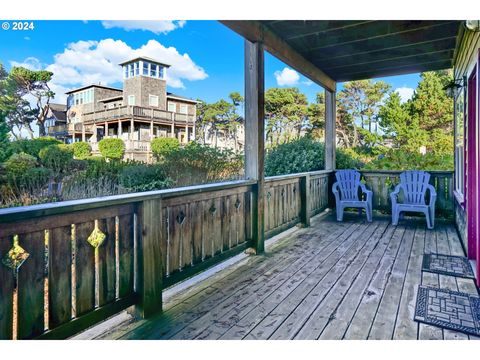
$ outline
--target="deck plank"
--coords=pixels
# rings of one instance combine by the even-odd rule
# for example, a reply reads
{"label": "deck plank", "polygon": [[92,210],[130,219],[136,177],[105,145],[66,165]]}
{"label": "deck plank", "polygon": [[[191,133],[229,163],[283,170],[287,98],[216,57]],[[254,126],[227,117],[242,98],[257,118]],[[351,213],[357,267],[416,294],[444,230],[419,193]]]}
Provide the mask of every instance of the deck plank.
{"label": "deck plank", "polygon": [[406,225],[406,230],[401,247],[398,253],[383,295],[367,339],[392,339],[397,313],[406,274],[409,259],[414,237],[414,229],[410,226]]}
{"label": "deck plank", "polygon": [[163,314],[148,320],[132,322],[117,329],[117,338],[130,339],[376,339],[477,339],[457,332],[415,322],[413,316],[418,285],[438,286],[476,294],[476,288],[472,280],[421,272],[422,254],[434,252],[464,256],[460,242],[453,226],[440,220],[434,230],[426,230],[422,220],[405,221],[397,227],[390,226],[390,217],[377,216],[373,224],[369,224],[355,214],[347,214],[344,222],[336,222],[334,213],[313,218],[311,227],[298,230],[272,245],[265,255],[249,257],[230,269],[226,269],[166,300]]}

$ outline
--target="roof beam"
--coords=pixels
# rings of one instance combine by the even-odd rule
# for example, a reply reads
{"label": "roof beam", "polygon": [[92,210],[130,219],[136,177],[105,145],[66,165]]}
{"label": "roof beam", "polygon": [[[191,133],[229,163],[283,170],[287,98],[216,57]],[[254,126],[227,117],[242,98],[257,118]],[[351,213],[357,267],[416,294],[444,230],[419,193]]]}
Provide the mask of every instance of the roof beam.
{"label": "roof beam", "polygon": [[295,50],[281,38],[271,30],[258,21],[219,21],[223,24],[247,39],[252,42],[259,42],[263,43],[265,50],[285,63],[314,82],[331,91],[336,91],[336,82],[325,73]]}
{"label": "roof beam", "polygon": [[346,72],[339,74],[338,78],[338,82],[351,81],[358,80],[375,78],[387,76],[393,76],[412,73],[416,72],[431,71],[447,69],[451,67],[451,60],[440,59],[442,60],[432,61],[410,65],[406,65],[398,67],[388,67],[367,71]]}

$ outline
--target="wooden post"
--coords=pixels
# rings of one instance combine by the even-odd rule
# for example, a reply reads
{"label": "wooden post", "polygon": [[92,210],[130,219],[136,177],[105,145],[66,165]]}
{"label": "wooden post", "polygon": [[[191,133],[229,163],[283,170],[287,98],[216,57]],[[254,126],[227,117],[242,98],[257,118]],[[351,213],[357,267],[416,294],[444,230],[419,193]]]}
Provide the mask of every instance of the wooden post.
{"label": "wooden post", "polygon": [[118,120],[118,128],[117,133],[119,138],[123,137],[122,136],[122,125],[121,120]]}
{"label": "wooden post", "polygon": [[175,120],[175,113],[172,112],[171,116],[172,120],[171,129],[171,137],[174,138],[175,136],[174,126]]}
{"label": "wooden post", "polygon": [[129,135],[130,140],[133,140],[134,126],[134,122],[133,118],[131,118],[130,123],[130,137]]}
{"label": "wooden post", "polygon": [[86,140],[86,136],[85,127],[84,123],[82,123],[82,141],[85,142]]}
{"label": "wooden post", "polygon": [[335,170],[335,163],[336,141],[336,128],[335,130],[336,122],[336,92],[325,90],[325,103],[326,101],[325,115],[325,170]]}
{"label": "wooden post", "polygon": [[162,310],[162,289],[163,285],[162,258],[161,246],[163,221],[161,207],[162,206],[161,199],[143,200],[138,218],[138,243],[137,292],[139,295],[139,301],[136,307],[136,314],[144,318],[148,317]]}
{"label": "wooden post", "polygon": [[154,137],[154,129],[153,120],[151,120],[150,125],[150,139],[151,141]]}
{"label": "wooden post", "polygon": [[108,124],[106,121],[104,124],[104,137],[108,137]]}
{"label": "wooden post", "polygon": [[259,254],[264,251],[264,242],[265,238],[264,227],[264,189],[265,185],[264,170],[264,53],[263,46],[260,42],[253,43],[245,39],[245,138],[250,140],[246,141],[245,150],[245,171],[246,179],[250,179],[258,181],[253,188],[251,208],[252,210],[252,238],[253,246]]}
{"label": "wooden post", "polygon": [[310,227],[310,218],[311,214],[310,207],[310,199],[309,195],[310,185],[310,175],[306,174],[300,178],[300,221],[304,227]]}
{"label": "wooden post", "polygon": [[196,139],[196,103],[194,107],[193,122],[193,141],[197,140]]}

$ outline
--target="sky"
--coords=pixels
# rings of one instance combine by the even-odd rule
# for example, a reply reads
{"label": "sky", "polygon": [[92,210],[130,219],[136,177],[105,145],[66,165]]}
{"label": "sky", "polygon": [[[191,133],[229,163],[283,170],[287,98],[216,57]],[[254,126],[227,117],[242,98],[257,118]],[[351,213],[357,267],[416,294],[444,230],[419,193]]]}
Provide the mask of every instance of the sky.
{"label": "sky", "polygon": [[[167,73],[167,83],[168,91],[191,98],[214,102],[222,98],[227,99],[229,92],[237,91],[243,94],[244,81],[243,64],[243,38],[216,21],[199,20],[185,21],[74,21],[51,20],[47,21],[34,21],[34,30],[0,30],[0,61],[8,70],[13,66],[25,66],[32,69],[46,69],[55,73],[50,86],[56,94],[54,102],[66,102],[65,92],[77,87],[96,83],[121,88],[122,74],[118,63],[139,56],[149,56],[172,66]],[[265,76],[266,88],[295,86],[305,93],[310,101],[314,101],[316,93],[323,89],[267,53],[265,59]],[[410,97],[420,78],[418,73],[377,79],[385,81],[400,93],[404,102]],[[342,84],[338,84],[338,90],[342,89]]]}

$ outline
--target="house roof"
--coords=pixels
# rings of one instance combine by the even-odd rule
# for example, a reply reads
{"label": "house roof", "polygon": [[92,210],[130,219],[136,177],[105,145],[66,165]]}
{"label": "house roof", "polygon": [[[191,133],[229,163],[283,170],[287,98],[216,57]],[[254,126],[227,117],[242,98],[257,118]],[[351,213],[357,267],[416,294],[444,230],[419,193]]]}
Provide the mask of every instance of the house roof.
{"label": "house roof", "polygon": [[97,101],[100,102],[104,103],[113,101],[121,99],[123,99],[123,94],[121,94],[119,95],[110,97],[106,98],[104,98]]}
{"label": "house roof", "polygon": [[65,121],[67,120],[66,111],[66,105],[62,104],[53,103],[49,103],[49,105],[48,105],[52,113],[55,117],[58,120]]}
{"label": "house roof", "polygon": [[[227,26],[252,42],[260,41],[264,43],[265,49],[285,62],[288,57],[303,60],[303,64],[307,63],[321,71],[331,88],[334,84],[327,79],[336,82],[348,81],[452,68],[456,43],[462,28],[462,21],[454,20],[437,20],[433,21],[419,20],[332,20],[304,21],[292,20],[288,21],[221,21]],[[305,70],[301,66],[297,66],[296,70],[308,76]],[[289,65],[295,68],[294,63]]]}
{"label": "house roof", "polygon": [[101,88],[110,90],[122,92],[124,90],[116,88],[102,85],[98,84],[92,84],[90,85],[89,85],[74,89],[67,92],[64,94],[68,94],[66,95],[73,93],[87,89],[93,87]]}
{"label": "house roof", "polygon": [[191,99],[191,98],[184,97],[170,92],[167,92],[167,98],[179,100],[191,103],[199,103],[199,101]]}
{"label": "house roof", "polygon": [[141,56],[123,62],[118,64],[121,66],[130,63],[140,60],[145,60],[149,62],[164,66],[165,67],[169,68],[171,65],[163,63],[155,59],[149,57]]}

